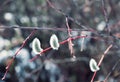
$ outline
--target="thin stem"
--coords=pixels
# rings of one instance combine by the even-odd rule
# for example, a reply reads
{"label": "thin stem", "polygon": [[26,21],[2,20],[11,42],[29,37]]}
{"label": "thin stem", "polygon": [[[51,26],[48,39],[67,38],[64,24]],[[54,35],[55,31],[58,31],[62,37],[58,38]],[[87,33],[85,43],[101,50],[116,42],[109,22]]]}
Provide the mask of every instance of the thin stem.
{"label": "thin stem", "polygon": [[68,32],[69,37],[73,36],[71,35],[71,31],[70,27],[68,23],[68,18],[66,16],[66,24]]}
{"label": "thin stem", "polygon": [[69,39],[68,40],[69,49],[72,56],[75,57],[74,52],[74,47],[73,49],[74,44],[72,42],[70,38],[72,37],[70,27],[68,23],[68,18],[66,16],[66,27],[67,25]]}
{"label": "thin stem", "polygon": [[106,82],[109,77],[111,74],[115,69],[119,63],[120,61],[120,59],[119,59],[112,68],[112,69],[108,74],[104,80],[103,82]]}
{"label": "thin stem", "polygon": [[96,75],[97,71],[95,71],[90,82],[93,82]]}
{"label": "thin stem", "polygon": [[46,48],[37,55],[31,59],[30,58],[30,62],[31,62],[35,60],[40,56],[38,55],[42,56],[42,54],[50,50],[51,49],[53,48],[49,47],[47,48]]}
{"label": "thin stem", "polygon": [[108,22],[109,21],[108,14],[108,13],[105,6],[105,0],[101,0],[102,4],[102,7],[104,15],[105,21]]}
{"label": "thin stem", "polygon": [[112,48],[113,44],[109,45],[108,47],[104,52],[98,64],[98,66],[100,66],[104,58],[107,54],[110,49]]}
{"label": "thin stem", "polygon": [[[65,41],[59,42],[60,45],[66,44],[65,43],[69,42],[69,40],[75,40],[80,38],[86,38],[87,36],[77,36],[73,38],[68,38],[67,40],[64,40]],[[39,57],[39,55],[42,56],[42,54],[50,50],[50,49],[53,49],[51,47],[49,47],[45,49],[43,51],[41,51],[39,55],[37,55],[31,59],[30,59],[30,62],[34,61],[36,59]],[[70,39],[68,40],[68,39]]]}
{"label": "thin stem", "polygon": [[[93,38],[97,40],[101,40],[103,39],[99,38],[88,36],[75,36],[77,37],[69,38],[61,42],[58,43],[61,45],[62,45],[66,43],[70,40],[75,40],[81,38]],[[49,47],[45,49],[41,52],[39,53],[41,54],[34,56],[31,60],[30,58],[30,62],[34,61],[35,60],[44,53],[50,50],[52,48],[50,47]]]}
{"label": "thin stem", "polygon": [[[30,27],[20,26],[15,25],[11,26],[0,26],[0,29],[17,29],[15,28],[22,29],[28,29],[35,30],[33,29],[40,30],[46,30],[59,31],[67,31],[68,29],[64,28],[50,27]],[[91,30],[87,29],[70,29],[72,31],[79,31],[77,32],[84,31],[88,31],[92,32]],[[95,32],[93,32],[93,33],[94,33]]]}
{"label": "thin stem", "polygon": [[[99,61],[98,66],[100,66],[104,58],[110,49],[112,48],[113,44],[112,44],[110,45],[109,45],[107,49],[106,49],[102,55],[102,56]],[[93,82],[96,75],[97,71],[95,72],[94,73],[90,82]]]}
{"label": "thin stem", "polygon": [[[55,9],[56,11],[66,17],[70,20],[84,29],[87,29],[89,28],[83,25],[73,18],[69,16],[63,12],[62,11],[61,9],[57,9],[52,3],[52,2],[49,1],[51,0],[47,0],[47,1],[51,8]],[[93,32],[93,29],[91,28],[88,30],[92,30]]]}
{"label": "thin stem", "polygon": [[106,24],[106,26],[105,26],[107,29],[108,33],[110,33],[110,28],[108,27],[109,19],[108,13],[106,8],[105,5],[105,0],[101,0],[102,4],[102,7],[103,11]]}
{"label": "thin stem", "polygon": [[8,64],[6,67],[6,71],[2,79],[3,80],[4,80],[10,68],[10,67],[14,61],[16,57],[21,50],[25,45],[27,42],[36,31],[37,30],[33,30],[29,36],[24,40],[21,46],[16,52],[12,58],[12,59]]}

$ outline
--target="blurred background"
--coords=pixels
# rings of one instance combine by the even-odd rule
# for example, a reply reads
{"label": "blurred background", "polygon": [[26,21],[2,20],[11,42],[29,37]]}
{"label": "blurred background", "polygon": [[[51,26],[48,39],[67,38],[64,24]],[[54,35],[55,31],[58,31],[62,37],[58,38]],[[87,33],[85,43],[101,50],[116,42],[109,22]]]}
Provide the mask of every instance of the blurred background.
{"label": "blurred background", "polygon": [[[90,82],[92,77],[93,73],[90,69],[89,64],[89,59],[94,58],[98,63],[101,57],[101,56],[109,45],[113,43],[113,46],[107,54],[102,63],[100,69],[97,73],[95,80],[97,82],[104,80],[108,73],[112,72],[107,82],[120,82],[120,64],[117,65],[113,71],[111,71],[113,67],[120,57],[120,39],[119,41],[120,35],[120,0],[104,0],[106,10],[108,14],[107,16],[104,16],[104,7],[102,4],[102,0],[50,0],[54,7],[54,8],[45,0],[0,0],[0,78],[2,78],[6,70],[5,68],[11,60],[16,51],[19,49],[23,42],[32,31],[32,30],[36,28],[38,29],[34,34],[27,42],[16,58],[14,62],[11,66],[5,80],[0,80],[0,82],[57,82]],[[60,46],[59,50],[52,50],[48,51],[41,56],[33,62],[28,61],[36,55],[33,53],[31,45],[34,38],[38,38],[41,42],[42,49],[44,49],[50,46],[49,42],[51,34],[55,34],[58,36],[59,42],[65,40],[69,37],[68,34],[66,25],[65,16],[67,16],[69,20],[68,22],[72,30],[71,33],[72,37],[84,35],[91,36],[87,38],[85,38],[83,43],[83,38],[79,39],[73,41],[74,46],[73,46],[75,53],[76,58],[73,58],[69,50],[67,43]],[[108,23],[104,20],[108,15]],[[110,29],[110,33],[108,33],[108,28]],[[106,29],[106,25],[108,25]]]}

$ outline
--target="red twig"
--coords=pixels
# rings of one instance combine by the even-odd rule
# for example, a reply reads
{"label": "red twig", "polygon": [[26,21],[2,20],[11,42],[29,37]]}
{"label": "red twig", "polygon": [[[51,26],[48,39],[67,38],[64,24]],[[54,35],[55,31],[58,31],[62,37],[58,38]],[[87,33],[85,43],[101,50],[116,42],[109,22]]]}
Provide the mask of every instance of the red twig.
{"label": "red twig", "polygon": [[[101,0],[102,4],[102,7],[103,11],[106,24],[106,26],[105,26],[107,29],[108,33],[110,33],[110,28],[108,26],[109,20],[108,13],[105,7],[105,0]],[[98,66],[100,66],[105,56],[110,49],[113,45],[111,44],[105,51],[100,60],[98,64]],[[95,77],[97,72],[94,72],[93,76],[92,77],[91,82],[93,82],[93,81]]]}
{"label": "red twig", "polygon": [[3,80],[4,80],[10,68],[10,67],[14,61],[16,57],[20,51],[25,45],[30,38],[36,31],[37,30],[33,30],[29,36],[24,40],[21,46],[16,52],[12,58],[12,59],[8,64],[6,67],[6,71],[2,79]]}
{"label": "red twig", "polygon": [[[99,62],[98,65],[99,66],[100,66],[104,58],[108,52],[112,47],[114,45],[110,44],[112,45],[109,45],[107,49],[106,49],[102,55],[102,57],[101,57]],[[93,82],[96,75],[97,71],[95,72],[94,73],[90,82]]]}
{"label": "red twig", "polygon": [[[102,40],[104,39],[94,37],[88,36],[75,36],[77,37],[69,38],[61,42],[58,43],[61,45],[66,43],[70,41],[68,40],[75,40],[81,38],[87,38],[85,37],[89,38],[93,38],[97,40]],[[53,48],[49,47],[45,49],[41,52],[39,53],[41,54],[34,56],[31,60],[30,58],[30,62],[31,62],[37,59],[39,56]]]}
{"label": "red twig", "polygon": [[72,56],[74,57],[74,47],[73,49],[74,43],[73,45],[71,38],[70,40],[71,36],[72,38],[71,31],[70,27],[68,23],[68,18],[66,16],[66,24],[68,31],[68,37],[69,35],[68,41],[69,49]]}
{"label": "red twig", "polygon": [[[68,38],[68,39],[58,43],[61,45],[66,43],[69,42],[70,39],[71,41],[74,40],[81,38],[86,38],[88,36],[77,36],[73,38]],[[49,47],[47,48],[42,51],[41,51],[39,55],[37,55],[30,60],[30,62],[31,62],[38,58],[39,56],[40,55],[41,55],[46,52],[50,50],[51,49],[53,48]]]}
{"label": "red twig", "polygon": [[108,46],[108,47],[103,54],[98,64],[98,66],[100,66],[104,58],[108,52],[112,47],[113,45],[112,44]]}

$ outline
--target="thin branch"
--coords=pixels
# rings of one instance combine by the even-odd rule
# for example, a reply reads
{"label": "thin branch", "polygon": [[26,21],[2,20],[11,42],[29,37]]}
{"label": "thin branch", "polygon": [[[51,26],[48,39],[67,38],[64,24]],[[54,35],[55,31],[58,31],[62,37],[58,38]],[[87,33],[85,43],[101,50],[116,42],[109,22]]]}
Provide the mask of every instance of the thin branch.
{"label": "thin branch", "polygon": [[8,64],[6,67],[6,71],[2,79],[3,80],[4,80],[10,68],[10,67],[14,61],[16,57],[21,50],[26,44],[27,42],[36,31],[37,30],[33,30],[29,36],[25,39],[20,47],[16,52],[12,58],[12,59]]}
{"label": "thin branch", "polygon": [[[75,40],[81,38],[93,38],[97,40],[102,40],[104,39],[94,37],[88,36],[75,36],[77,37],[69,38],[65,40],[61,42],[58,43],[61,45],[62,45],[68,42],[69,40],[68,39],[73,40]],[[50,50],[51,49],[53,48],[49,47],[45,49],[41,52],[35,56],[31,59],[30,58],[30,62],[31,62],[37,59],[38,57],[44,55],[42,54]]]}
{"label": "thin branch", "polygon": [[105,0],[101,0],[102,4],[102,7],[105,19],[105,20],[107,24],[109,20],[108,16],[108,13],[105,6]]}
{"label": "thin branch", "polygon": [[44,65],[42,64],[41,66],[29,73],[26,77],[27,78],[31,78],[33,74],[34,74],[41,71],[41,70]]}
{"label": "thin branch", "polygon": [[14,1],[12,0],[7,0],[4,2],[3,3],[0,7],[0,12],[5,9],[5,5],[6,7],[8,3]]}
{"label": "thin branch", "polygon": [[47,0],[47,1],[51,8],[52,8],[58,12],[59,13],[66,17],[73,22],[81,27],[86,30],[94,31],[97,32],[91,28],[89,28],[83,25],[79,22],[73,18],[63,12],[62,10],[55,7],[52,2],[49,1],[51,0]]}
{"label": "thin branch", "polygon": [[105,0],[101,0],[102,4],[102,7],[103,11],[106,24],[105,29],[106,27],[109,34],[110,32],[110,28],[108,26],[109,22],[109,18],[107,10],[105,6]]}
{"label": "thin branch", "polygon": [[104,52],[98,64],[98,66],[100,66],[104,58],[107,54],[110,49],[112,48],[113,44],[109,45],[108,47]]}
{"label": "thin branch", "polygon": [[[96,40],[103,40],[104,42],[104,39],[98,37],[98,38],[90,36],[75,36],[77,37],[72,37],[65,40],[61,42],[58,43],[61,45],[62,45],[69,42],[70,39],[71,41],[74,40],[82,38],[92,38]],[[52,49],[53,48],[49,47],[45,49],[44,50],[35,56],[31,59],[30,58],[30,62],[31,62],[37,59],[38,57],[44,55],[42,54]]]}
{"label": "thin branch", "polygon": [[[110,36],[110,28],[108,26],[109,20],[108,13],[105,7],[105,0],[101,0],[102,4],[102,7],[103,11],[106,24],[106,26],[104,27],[106,27],[109,34]],[[113,45],[111,44],[105,51],[100,60],[98,64],[98,66],[100,66],[105,56],[110,49],[110,47],[111,49]],[[93,76],[92,77],[91,82],[93,82],[97,72],[98,71],[94,72]]]}
{"label": "thin branch", "polygon": [[112,69],[108,74],[103,82],[106,82],[109,77],[111,74],[115,69],[119,63],[120,61],[120,59],[119,59],[112,68]]}
{"label": "thin branch", "polygon": [[66,16],[66,24],[68,32],[69,37],[73,36],[71,35],[71,31],[70,27],[68,23],[68,18]]}
{"label": "thin branch", "polygon": [[74,45],[71,39],[70,38],[72,37],[70,27],[68,23],[68,18],[66,16],[66,24],[68,31],[68,37],[69,35],[68,41],[69,39],[68,43],[69,49],[72,56],[75,57],[74,52],[74,48],[73,47]]}
{"label": "thin branch", "polygon": [[[110,49],[112,48],[113,44],[109,45],[108,47],[104,52],[101,57],[99,61],[98,66],[100,66],[104,58],[107,54]],[[96,75],[97,71],[95,72],[94,73],[90,82],[93,82]]]}
{"label": "thin branch", "polygon": [[[68,38],[68,39],[58,43],[61,45],[62,45],[68,42],[69,42],[70,39],[71,41],[74,40],[81,38],[86,38],[88,36],[77,36],[73,38]],[[38,54],[40,55],[37,55],[30,60],[30,62],[34,61],[35,60],[40,56],[42,56],[42,54],[52,49],[53,48],[49,47],[45,49]]]}
{"label": "thin branch", "polygon": [[[17,29],[15,28],[22,29],[28,29],[35,30],[33,29],[40,30],[46,30],[59,31],[65,31],[69,30],[65,28],[51,27],[30,27],[20,26],[15,25],[11,26],[0,26],[0,29]],[[69,29],[72,31],[79,31],[77,32],[84,31],[88,31],[92,32],[91,30],[85,29]],[[94,33],[95,32],[93,32],[93,33]]]}

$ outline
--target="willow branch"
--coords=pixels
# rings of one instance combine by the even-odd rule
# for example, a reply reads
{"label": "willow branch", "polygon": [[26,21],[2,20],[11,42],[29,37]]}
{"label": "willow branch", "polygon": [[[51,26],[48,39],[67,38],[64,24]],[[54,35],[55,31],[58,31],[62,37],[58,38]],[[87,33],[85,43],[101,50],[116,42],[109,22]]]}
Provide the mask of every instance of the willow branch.
{"label": "willow branch", "polygon": [[27,42],[36,31],[37,30],[33,30],[29,36],[25,39],[20,47],[16,52],[12,58],[12,59],[8,64],[6,67],[6,71],[2,79],[3,80],[4,80],[10,68],[10,67],[14,61],[16,57],[21,50],[26,44]]}
{"label": "willow branch", "polygon": [[102,7],[103,11],[106,24],[105,29],[106,27],[109,34],[110,32],[110,28],[108,26],[109,22],[109,18],[107,10],[105,6],[105,0],[101,0],[102,4]]}
{"label": "willow branch", "polygon": [[83,25],[79,22],[73,18],[66,14],[60,9],[56,8],[53,3],[49,0],[47,0],[47,1],[51,8],[52,8],[58,12],[59,13],[66,17],[70,20],[84,29],[91,31],[96,31],[91,28],[89,28]]}
{"label": "willow branch", "polygon": [[115,69],[119,63],[120,61],[120,59],[119,59],[112,68],[112,69],[108,74],[104,80],[103,82],[106,82],[109,77]]}
{"label": "willow branch", "polygon": [[[62,45],[69,42],[70,39],[71,41],[74,40],[81,38],[86,38],[88,36],[77,36],[73,38],[69,38],[61,42],[58,43],[61,45]],[[42,54],[52,49],[53,48],[49,47],[47,48],[42,51],[37,55],[30,60],[30,62],[34,61],[35,60],[40,56],[42,56]]]}
{"label": "willow branch", "polygon": [[[111,44],[111,46],[110,44],[106,50],[105,50],[100,59],[98,65],[99,67],[101,65],[104,58],[107,54],[110,49],[112,48],[113,44]],[[95,72],[94,73],[90,82],[93,82],[96,75],[97,71]]]}

